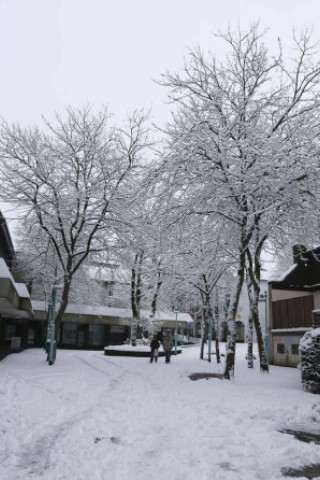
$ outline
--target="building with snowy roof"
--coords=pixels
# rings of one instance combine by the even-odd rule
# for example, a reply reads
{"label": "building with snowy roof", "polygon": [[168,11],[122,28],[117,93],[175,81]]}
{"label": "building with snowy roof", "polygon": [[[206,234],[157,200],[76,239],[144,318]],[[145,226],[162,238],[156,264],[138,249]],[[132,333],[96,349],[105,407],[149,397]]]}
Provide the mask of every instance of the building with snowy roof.
{"label": "building with snowy roof", "polygon": [[[0,212],[0,359],[9,353],[17,352],[29,347],[41,347],[45,346],[48,315],[48,305],[46,301],[31,298],[28,287],[13,277],[17,271],[16,257],[13,245],[5,219]],[[76,348],[101,349],[108,345],[119,345],[125,342],[130,335],[130,328],[132,316],[132,310],[127,308],[114,307],[103,303],[102,305],[91,305],[69,304],[62,320],[59,333],[58,346],[64,348]],[[141,310],[141,324],[144,330],[159,332],[163,330],[177,331],[180,336],[187,334],[192,327],[193,320],[189,314],[164,311],[157,311],[153,317],[150,311]],[[92,267],[90,271],[91,280],[102,283],[105,287],[106,292],[104,297],[111,297],[109,290],[114,284],[129,281],[128,274],[116,266],[110,268],[100,268]]]}
{"label": "building with snowy roof", "polygon": [[13,277],[16,270],[16,258],[10,234],[5,220],[0,211],[0,359],[4,357],[8,353],[20,351],[22,347],[22,338],[27,344],[29,324],[33,317],[30,295],[26,285],[19,282]]}
{"label": "building with snowy roof", "polygon": [[[102,306],[93,306],[74,304],[69,304],[64,315],[60,330],[58,346],[64,348],[86,348],[99,349],[109,345],[120,345],[126,342],[130,335],[130,328],[132,316],[132,310]],[[166,311],[157,311],[154,317],[152,317],[153,331],[160,332],[169,330],[173,333],[177,327],[177,333],[182,336],[186,335],[192,327],[193,321],[191,316],[186,313],[180,313],[176,315],[174,312]],[[43,301],[34,301],[33,299],[32,304],[34,319],[45,331],[48,309],[48,305]],[[141,321],[147,331],[151,315],[151,311],[141,310]]]}
{"label": "building with snowy roof", "polygon": [[313,322],[313,311],[320,309],[320,247],[308,250],[302,245],[297,245],[293,247],[293,265],[280,279],[269,281],[269,303],[270,311],[269,315],[270,329],[269,355],[270,359],[270,363],[282,366],[290,366],[295,367],[300,363],[299,348],[299,342],[304,333],[312,328]]}

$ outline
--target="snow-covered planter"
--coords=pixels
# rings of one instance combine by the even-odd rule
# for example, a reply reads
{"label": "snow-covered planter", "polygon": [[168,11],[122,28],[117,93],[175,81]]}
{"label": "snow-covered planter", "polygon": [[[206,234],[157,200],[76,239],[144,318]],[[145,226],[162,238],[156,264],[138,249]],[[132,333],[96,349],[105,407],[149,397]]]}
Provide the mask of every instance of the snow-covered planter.
{"label": "snow-covered planter", "polygon": [[301,358],[302,383],[305,391],[316,394],[320,394],[320,328],[316,328],[307,332],[306,332],[300,341],[299,351]]}

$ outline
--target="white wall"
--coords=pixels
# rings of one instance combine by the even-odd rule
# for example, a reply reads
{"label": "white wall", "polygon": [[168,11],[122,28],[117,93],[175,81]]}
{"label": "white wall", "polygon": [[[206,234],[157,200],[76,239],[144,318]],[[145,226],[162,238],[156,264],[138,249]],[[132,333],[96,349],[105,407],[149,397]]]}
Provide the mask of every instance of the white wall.
{"label": "white wall", "polygon": [[[248,330],[249,306],[249,301],[248,297],[247,288],[245,284],[240,295],[238,309],[236,315],[236,321],[242,322],[244,326],[244,338],[246,341]],[[259,316],[261,324],[263,336],[265,333],[265,302],[259,302]],[[260,285],[261,291],[260,289],[260,294],[264,294],[265,291],[268,291],[268,283],[266,280],[262,280]],[[222,326],[225,319],[220,317],[220,338],[222,334]],[[255,340],[255,332],[254,334],[254,342]]]}

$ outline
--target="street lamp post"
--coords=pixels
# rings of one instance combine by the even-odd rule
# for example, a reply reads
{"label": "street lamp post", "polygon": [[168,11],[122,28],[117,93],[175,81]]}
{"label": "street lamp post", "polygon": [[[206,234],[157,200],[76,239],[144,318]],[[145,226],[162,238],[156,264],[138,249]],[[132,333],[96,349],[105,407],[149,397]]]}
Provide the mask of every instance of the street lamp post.
{"label": "street lamp post", "polygon": [[174,341],[175,347],[175,355],[177,355],[177,336],[178,316],[179,311],[176,310],[174,311],[175,315],[175,337]]}
{"label": "street lamp post", "polygon": [[259,301],[264,302],[265,306],[265,334],[264,339],[265,349],[265,353],[267,361],[268,363],[269,355],[269,344],[268,325],[268,294],[265,290],[263,294],[260,294]]}

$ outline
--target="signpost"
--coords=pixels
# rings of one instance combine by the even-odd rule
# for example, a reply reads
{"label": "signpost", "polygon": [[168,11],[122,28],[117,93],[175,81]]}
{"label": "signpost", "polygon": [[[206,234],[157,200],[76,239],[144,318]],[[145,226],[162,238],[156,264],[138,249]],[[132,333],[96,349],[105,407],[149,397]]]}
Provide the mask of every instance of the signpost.
{"label": "signpost", "polygon": [[264,302],[265,306],[265,334],[264,339],[265,349],[265,353],[267,361],[268,363],[269,357],[269,347],[268,328],[268,294],[266,290],[263,294],[260,294],[259,301]]}
{"label": "signpost", "polygon": [[174,340],[175,350],[175,355],[177,355],[177,332],[178,322],[177,324],[178,318],[178,313],[180,312],[175,310],[174,312],[176,317],[175,318],[175,336]]}

